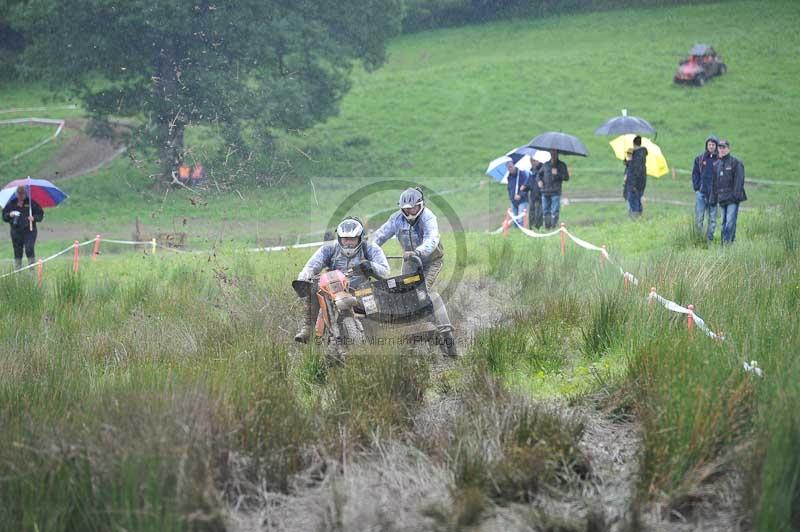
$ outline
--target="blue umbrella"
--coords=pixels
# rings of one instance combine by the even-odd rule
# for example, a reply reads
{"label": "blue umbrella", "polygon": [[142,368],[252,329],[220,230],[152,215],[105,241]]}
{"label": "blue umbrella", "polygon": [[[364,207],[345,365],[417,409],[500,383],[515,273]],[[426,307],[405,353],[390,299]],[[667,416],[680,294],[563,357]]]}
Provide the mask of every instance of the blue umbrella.
{"label": "blue umbrella", "polygon": [[530,160],[526,157],[531,157],[536,160],[543,163],[551,159],[549,152],[541,150],[537,150],[528,146],[521,146],[509,152],[504,156],[498,158],[490,162],[485,173],[492,177],[498,182],[503,183],[507,182],[507,175],[508,173],[506,163],[509,161],[513,162],[517,168],[527,171],[531,169]]}
{"label": "blue umbrella", "polygon": [[512,159],[508,156],[502,156],[490,162],[486,171],[486,175],[490,176],[497,182],[503,183],[507,177],[507,162],[512,161]]}

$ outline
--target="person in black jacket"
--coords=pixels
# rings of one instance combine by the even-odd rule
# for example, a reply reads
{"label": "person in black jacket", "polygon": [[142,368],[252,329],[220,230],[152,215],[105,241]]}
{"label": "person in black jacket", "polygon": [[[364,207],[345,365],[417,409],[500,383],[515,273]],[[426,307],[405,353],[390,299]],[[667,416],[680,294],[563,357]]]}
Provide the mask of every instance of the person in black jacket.
{"label": "person in black jacket", "polygon": [[633,149],[631,153],[630,159],[626,161],[623,195],[628,202],[629,206],[629,214],[632,219],[638,218],[642,213],[642,208],[641,199],[646,186],[646,159],[648,152],[646,148],[641,146],[641,137],[637,135],[633,140]]}
{"label": "person in black jacket", "polygon": [[719,205],[719,208],[722,212],[722,227],[721,232],[723,245],[733,243],[735,239],[736,227],[739,205],[742,201],[746,201],[747,197],[744,189],[745,171],[743,163],[730,154],[730,142],[724,139],[719,141],[718,148],[719,158],[714,167],[714,177],[712,187],[712,202]]}
{"label": "person in black jacket", "polygon": [[702,234],[704,227],[704,218],[708,218],[708,227],[706,233],[707,240],[713,241],[717,216],[717,205],[710,202],[712,194],[712,187],[714,172],[714,165],[718,159],[717,144],[719,140],[716,136],[711,135],[706,139],[704,151],[695,158],[692,173],[692,180],[696,198],[695,209],[695,223],[698,234]]}
{"label": "person in black jacket", "polygon": [[550,229],[556,227],[558,223],[560,210],[560,198],[562,190],[562,183],[569,180],[569,173],[566,164],[559,160],[557,150],[550,150],[551,160],[543,164],[538,177],[538,184],[542,194],[542,207],[544,223],[546,229]]}
{"label": "person in black jacket", "polygon": [[538,184],[540,179],[539,174],[542,167],[542,163],[536,160],[531,157],[531,163],[532,167],[530,173],[531,177],[529,183],[530,187],[529,192],[529,207],[530,211],[529,222],[529,229],[532,227],[540,229],[543,223],[542,204],[542,194]]}
{"label": "person in black jacket", "polygon": [[21,269],[23,249],[30,265],[36,262],[34,247],[37,235],[37,223],[43,220],[44,212],[40,205],[26,196],[25,186],[18,186],[16,195],[12,197],[3,209],[2,220],[10,224],[10,234],[14,252],[14,259],[15,269]]}

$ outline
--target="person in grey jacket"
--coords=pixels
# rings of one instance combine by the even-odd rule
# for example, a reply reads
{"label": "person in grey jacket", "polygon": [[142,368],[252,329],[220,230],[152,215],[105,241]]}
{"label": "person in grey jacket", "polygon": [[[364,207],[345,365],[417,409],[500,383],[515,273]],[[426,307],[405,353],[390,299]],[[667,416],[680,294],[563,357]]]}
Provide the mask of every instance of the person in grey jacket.
{"label": "person in grey jacket", "polygon": [[[356,287],[365,281],[370,274],[379,277],[389,277],[390,268],[384,253],[380,247],[363,241],[364,226],[359,219],[347,217],[337,227],[337,241],[323,245],[315,252],[298,275],[297,279],[307,281],[318,274],[324,269],[346,272],[352,269],[355,274],[351,279],[351,285]],[[295,341],[307,344],[313,331],[320,308],[316,295],[312,294],[304,299],[305,308],[304,321],[300,330],[295,337]]]}
{"label": "person in grey jacket", "polygon": [[418,265],[410,257],[415,256],[421,259],[426,286],[434,308],[434,317],[442,342],[443,349],[448,356],[457,357],[458,352],[453,335],[453,329],[443,301],[438,293],[432,290],[433,285],[442,268],[444,253],[440,238],[437,217],[425,206],[423,192],[418,188],[408,188],[401,195],[398,203],[400,210],[392,215],[373,235],[373,242],[380,247],[391,238],[396,237],[404,251],[404,260],[402,270],[404,274],[415,272]]}
{"label": "person in grey jacket", "polygon": [[735,239],[736,227],[740,202],[748,200],[744,189],[745,173],[744,164],[738,159],[730,154],[730,142],[723,139],[718,144],[719,159],[715,162],[712,189],[712,204],[718,204],[722,214],[722,227],[721,232],[723,245],[733,243]]}
{"label": "person in grey jacket", "polygon": [[545,228],[550,229],[556,227],[558,223],[560,210],[560,200],[562,189],[562,183],[569,180],[569,173],[566,164],[558,159],[558,150],[550,150],[551,160],[543,164],[538,175],[538,183],[542,196],[542,208]]}

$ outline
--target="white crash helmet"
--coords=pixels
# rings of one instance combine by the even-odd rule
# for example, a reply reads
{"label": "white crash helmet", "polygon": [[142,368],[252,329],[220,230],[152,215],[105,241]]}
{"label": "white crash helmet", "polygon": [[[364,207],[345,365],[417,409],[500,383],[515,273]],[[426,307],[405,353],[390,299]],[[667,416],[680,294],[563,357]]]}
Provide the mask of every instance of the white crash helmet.
{"label": "white crash helmet", "polygon": [[[398,204],[401,210],[401,212],[408,222],[413,223],[420,215],[424,209],[424,199],[423,194],[420,188],[416,187],[406,189],[401,195]],[[414,207],[418,205],[420,206],[419,211],[413,215],[407,213],[402,209],[409,209]]]}
{"label": "white crash helmet", "polygon": [[[358,253],[362,246],[364,229],[363,224],[357,218],[347,217],[337,226],[336,233],[339,246],[345,256],[352,257]],[[354,246],[344,246],[341,239],[343,238],[358,238],[358,243]]]}

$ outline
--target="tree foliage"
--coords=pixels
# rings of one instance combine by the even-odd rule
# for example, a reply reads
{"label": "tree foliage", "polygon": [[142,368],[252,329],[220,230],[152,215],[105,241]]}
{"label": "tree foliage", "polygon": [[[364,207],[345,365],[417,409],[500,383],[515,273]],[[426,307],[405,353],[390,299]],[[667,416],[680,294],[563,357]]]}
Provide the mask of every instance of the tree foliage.
{"label": "tree foliage", "polygon": [[239,0],[232,2],[173,0],[12,0],[9,21],[27,37],[20,73],[30,78],[46,79],[58,87],[68,87],[82,100],[93,118],[102,121],[109,115],[137,116],[143,118],[139,136],[158,148],[162,171],[166,176],[182,159],[184,127],[189,124],[215,124],[230,144],[239,147],[261,138],[261,145],[249,148],[267,150],[275,130],[302,130],[334,114],[339,100],[349,87],[348,76],[355,61],[361,61],[367,69],[377,68],[385,58],[385,41],[399,29],[403,0]]}

